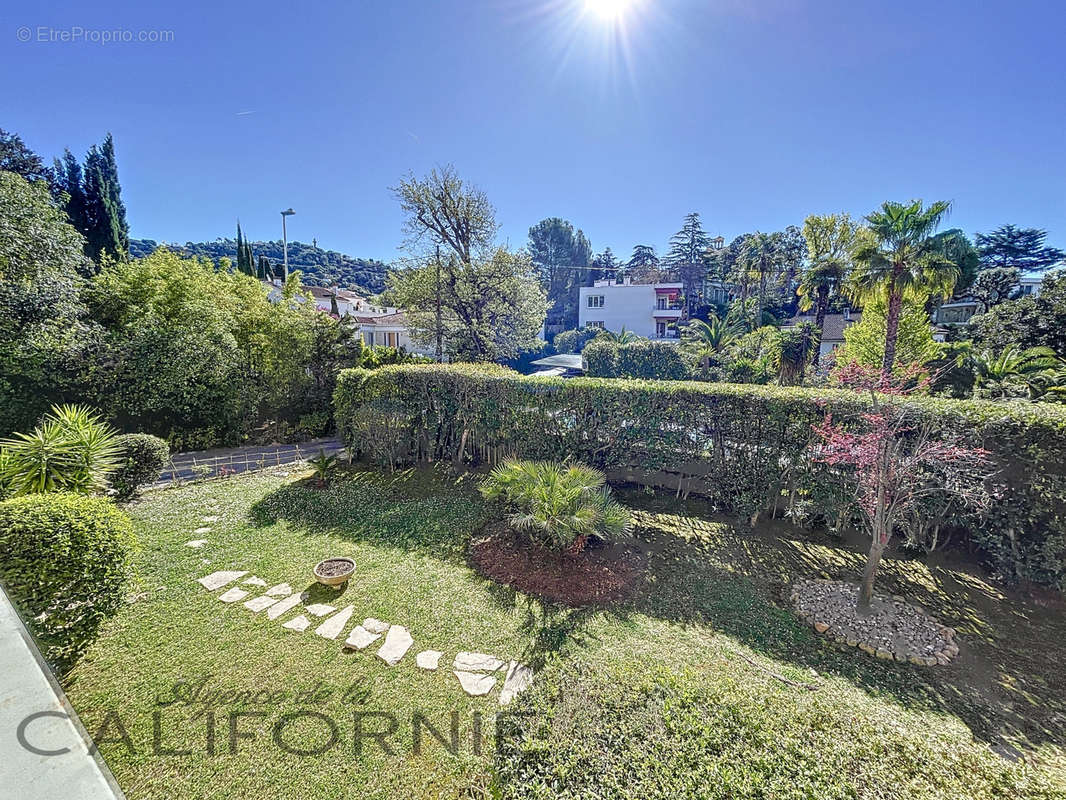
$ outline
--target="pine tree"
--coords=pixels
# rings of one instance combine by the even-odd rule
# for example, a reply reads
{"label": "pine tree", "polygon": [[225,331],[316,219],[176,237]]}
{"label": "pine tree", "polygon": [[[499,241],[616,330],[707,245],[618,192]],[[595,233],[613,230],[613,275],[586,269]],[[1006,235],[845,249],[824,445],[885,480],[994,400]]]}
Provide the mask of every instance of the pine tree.
{"label": "pine tree", "polygon": [[69,149],[65,149],[62,159],[54,159],[52,193],[58,205],[64,209],[72,226],[84,235],[87,229],[86,218],[86,201],[83,185],[82,167]]}
{"label": "pine tree", "polygon": [[257,278],[261,281],[268,281],[271,274],[271,268],[268,260],[265,255],[261,254],[259,257],[256,272]]}
{"label": "pine tree", "polygon": [[698,213],[694,212],[686,216],[681,230],[670,239],[669,248],[665,261],[672,271],[676,273],[683,285],[685,299],[686,313],[690,313],[698,304],[698,294],[703,285],[708,269],[707,254],[710,244],[710,237],[704,230]]}

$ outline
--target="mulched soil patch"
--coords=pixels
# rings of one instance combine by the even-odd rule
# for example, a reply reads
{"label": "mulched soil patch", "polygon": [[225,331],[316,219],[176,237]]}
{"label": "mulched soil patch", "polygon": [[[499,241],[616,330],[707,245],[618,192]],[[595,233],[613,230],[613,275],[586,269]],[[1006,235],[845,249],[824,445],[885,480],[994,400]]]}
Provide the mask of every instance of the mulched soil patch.
{"label": "mulched soil patch", "polygon": [[497,523],[486,528],[482,537],[471,542],[469,554],[471,564],[483,576],[521,592],[572,606],[603,605],[625,600],[641,582],[646,560],[642,553],[622,543],[603,545],[592,544],[577,555],[551,550],[512,530],[503,524]]}

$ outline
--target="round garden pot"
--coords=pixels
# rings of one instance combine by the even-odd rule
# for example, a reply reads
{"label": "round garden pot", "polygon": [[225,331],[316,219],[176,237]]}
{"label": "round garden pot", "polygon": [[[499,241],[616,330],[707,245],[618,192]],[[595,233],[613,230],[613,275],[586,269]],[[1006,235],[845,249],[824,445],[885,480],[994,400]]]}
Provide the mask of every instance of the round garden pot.
{"label": "round garden pot", "polygon": [[336,589],[340,590],[354,573],[356,565],[353,559],[346,557],[332,557],[319,562],[314,568],[313,572],[318,582]]}

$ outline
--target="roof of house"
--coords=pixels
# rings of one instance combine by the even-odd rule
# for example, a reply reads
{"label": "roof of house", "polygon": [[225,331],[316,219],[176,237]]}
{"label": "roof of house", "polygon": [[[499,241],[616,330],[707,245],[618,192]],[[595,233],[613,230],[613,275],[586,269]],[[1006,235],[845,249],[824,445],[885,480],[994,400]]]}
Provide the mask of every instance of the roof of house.
{"label": "roof of house", "polygon": [[[837,341],[842,343],[844,329],[850,324],[857,322],[861,319],[861,312],[851,312],[850,318],[845,318],[845,314],[826,314],[823,323],[821,341],[826,342]],[[801,315],[790,319],[784,327],[793,327],[804,322],[814,323],[815,315]]]}
{"label": "roof of house", "polygon": [[406,314],[402,311],[398,311],[390,314],[371,316],[353,315],[354,320],[362,325],[404,326],[407,324]]}

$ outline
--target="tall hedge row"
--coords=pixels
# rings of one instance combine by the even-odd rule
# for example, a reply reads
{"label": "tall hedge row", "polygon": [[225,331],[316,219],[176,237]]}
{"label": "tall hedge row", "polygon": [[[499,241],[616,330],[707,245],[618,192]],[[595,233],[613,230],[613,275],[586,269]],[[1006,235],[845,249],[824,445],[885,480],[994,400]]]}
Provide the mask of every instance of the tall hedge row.
{"label": "tall hedge row", "polygon": [[[468,365],[410,365],[341,372],[334,398],[336,423],[352,450],[365,458],[391,467],[422,461],[494,461],[509,455],[533,458],[575,458],[623,477],[627,475],[707,497],[722,508],[756,520],[760,514],[782,514],[832,525],[849,523],[854,492],[845,475],[809,458],[810,427],[830,410],[836,420],[855,418],[870,407],[868,398],[850,391],[674,381],[532,378],[500,368]],[[939,541],[952,531],[985,556],[990,565],[1004,576],[1066,587],[1066,409],[1049,405],[908,398],[914,420],[930,423],[940,437],[990,450],[997,467],[993,482],[998,499],[988,512],[959,509],[948,497],[927,506],[917,526],[937,525]]]}

